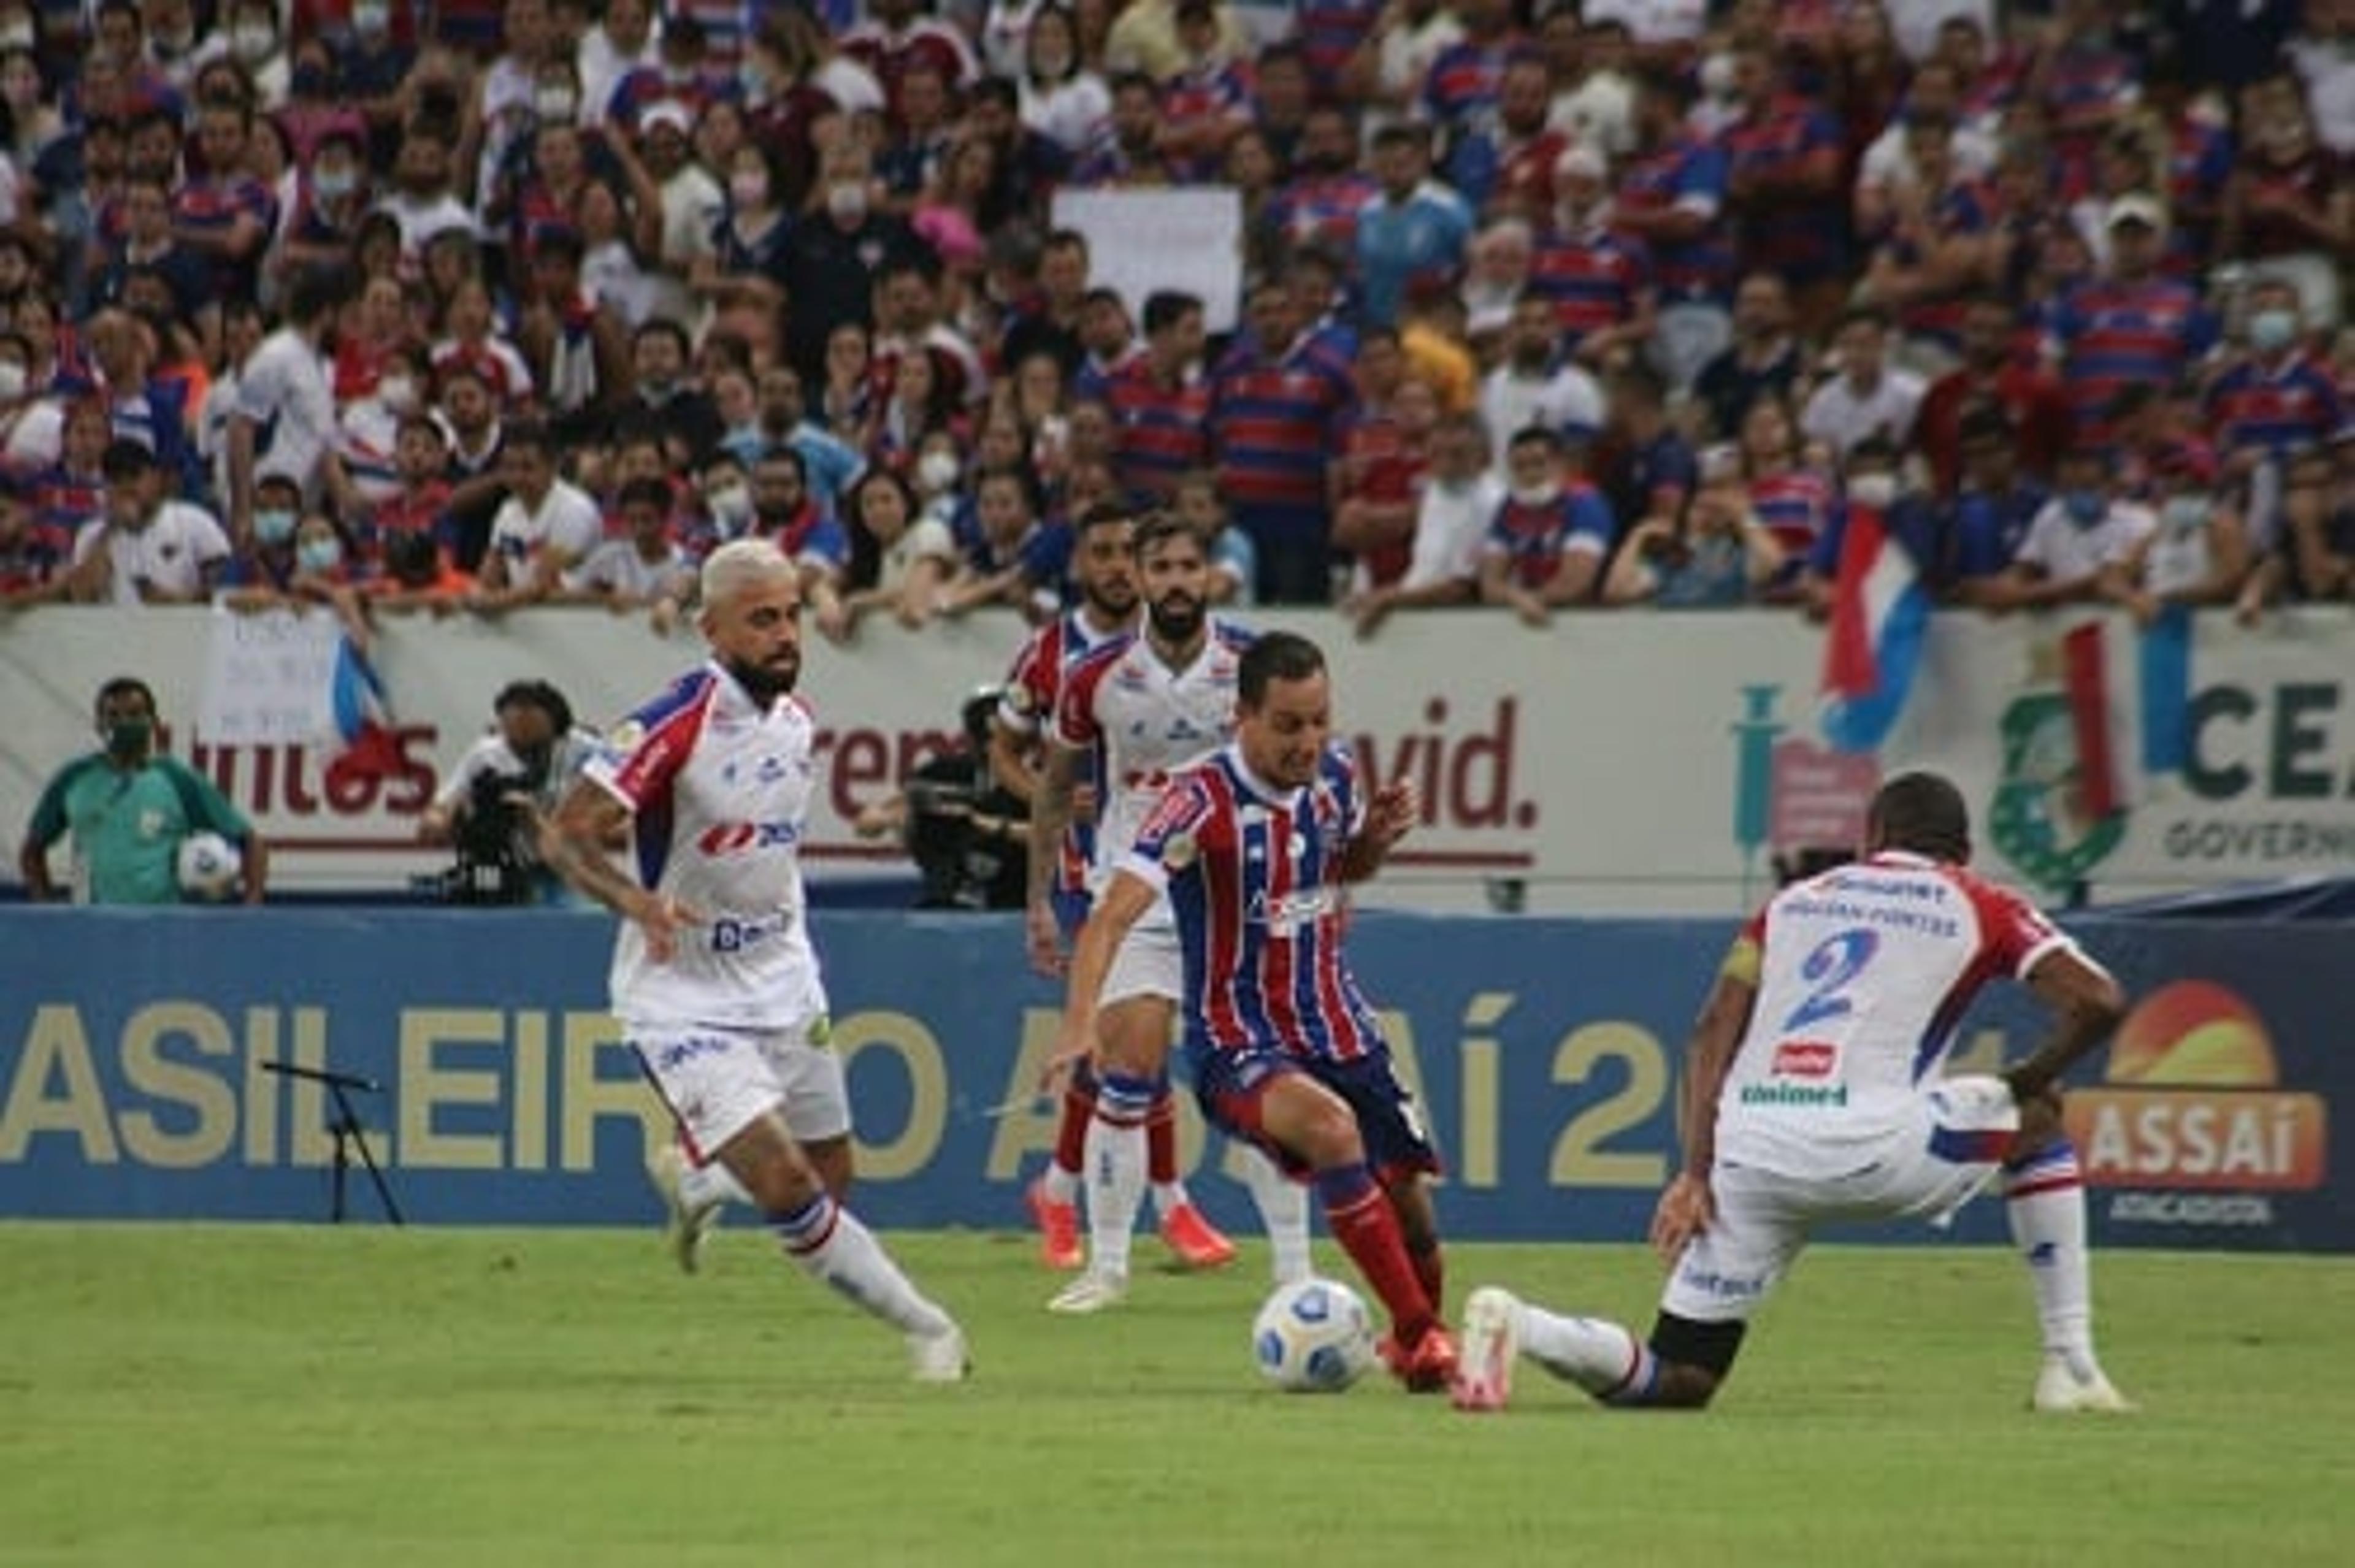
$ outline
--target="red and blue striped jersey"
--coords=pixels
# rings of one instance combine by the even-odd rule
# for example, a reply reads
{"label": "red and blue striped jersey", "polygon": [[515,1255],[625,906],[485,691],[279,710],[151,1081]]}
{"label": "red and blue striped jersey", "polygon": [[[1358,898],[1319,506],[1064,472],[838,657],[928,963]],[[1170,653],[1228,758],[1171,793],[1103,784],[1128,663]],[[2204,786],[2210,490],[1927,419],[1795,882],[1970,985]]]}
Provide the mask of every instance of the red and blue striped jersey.
{"label": "red and blue striped jersey", "polygon": [[2064,349],[2063,378],[2077,435],[2100,440],[2108,431],[2110,408],[2126,388],[2144,384],[2170,389],[2214,345],[2218,330],[2213,317],[2192,288],[2181,283],[2154,279],[2138,283],[2096,282],[2083,285],[2063,299],[2054,319],[2054,335]]}
{"label": "red and blue striped jersey", "polygon": [[172,217],[176,229],[211,235],[225,235],[242,215],[250,215],[258,223],[262,239],[242,261],[211,251],[199,252],[210,258],[215,287],[235,298],[250,297],[250,285],[277,222],[278,204],[269,187],[246,176],[223,179],[199,179],[183,183],[172,201]]}
{"label": "red and blue striped jersey", "polygon": [[1328,242],[1342,253],[1354,254],[1359,213],[1380,191],[1380,184],[1366,174],[1348,172],[1337,175],[1306,175],[1284,186],[1272,199],[1266,214],[1266,225],[1295,246],[1319,241]]}
{"label": "red and blue striped jersey", "polygon": [[[1082,613],[1073,609],[1036,628],[1017,655],[1005,683],[997,717],[1008,731],[1028,738],[1041,738],[1054,721],[1063,686],[1071,670],[1090,655],[1126,632],[1092,633]],[[1075,817],[1067,827],[1059,853],[1056,884],[1060,891],[1082,891],[1095,854],[1095,822]],[[1079,781],[1092,786],[1102,778],[1100,746],[1083,754]]]}
{"label": "red and blue striped jersey", "polygon": [[1526,286],[1527,293],[1552,303],[1564,347],[1573,349],[1587,335],[1627,322],[1653,286],[1651,253],[1642,241],[1604,229],[1578,235],[1558,229],[1541,240],[1536,249]]}
{"label": "red and blue striped jersey", "polygon": [[1552,580],[1568,556],[1580,553],[1606,557],[1615,541],[1618,528],[1608,503],[1592,485],[1578,479],[1544,502],[1532,504],[1508,496],[1492,519],[1479,551],[1484,558],[1504,557],[1509,561],[1512,578],[1524,589],[1540,590]]}
{"label": "red and blue striped jersey", "polygon": [[1305,335],[1279,356],[1271,356],[1252,341],[1237,345],[1221,361],[1212,379],[1207,430],[1216,453],[1224,494],[1232,505],[1321,511],[1327,507],[1327,456],[1337,447],[1356,398],[1351,368]]}
{"label": "red and blue striped jersey", "polygon": [[1467,38],[1447,47],[1434,59],[1423,82],[1423,100],[1427,115],[1453,132],[1471,129],[1477,119],[1495,109],[1500,100],[1503,71],[1518,39],[1509,36],[1487,45]]}
{"label": "red and blue striped jersey", "polygon": [[1671,302],[1722,302],[1730,300],[1735,272],[1734,257],[1722,222],[1728,172],[1727,155],[1720,148],[1688,138],[1679,138],[1632,162],[1622,176],[1614,197],[1622,210],[1649,212],[1681,207],[1710,220],[1699,238],[1682,244],[1651,243],[1655,275],[1664,298]]}
{"label": "red and blue striped jersey", "polygon": [[1795,468],[1755,476],[1746,484],[1752,512],[1793,560],[1805,560],[1829,524],[1835,502],[1831,487],[1823,476],[1805,469]]}
{"label": "red and blue striped jersey", "polygon": [[1208,422],[1211,400],[1210,383],[1199,375],[1189,376],[1173,387],[1163,383],[1142,355],[1114,372],[1105,381],[1102,398],[1111,410],[1117,431],[1114,456],[1116,475],[1124,491],[1167,499],[1182,475],[1209,464]]}
{"label": "red and blue striped jersey", "polygon": [[2088,41],[2073,41],[2062,46],[2053,57],[2046,83],[2045,105],[2062,155],[2073,162],[2091,156],[2094,138],[2138,99],[2139,72],[2134,56]]}
{"label": "red and blue striped jersey", "polygon": [[2278,369],[2270,372],[2254,360],[2244,361],[2222,375],[2210,388],[2206,407],[2219,445],[2228,453],[2249,451],[2279,453],[2296,447],[2326,443],[2339,428],[2344,415],[2339,392],[2331,379],[2302,354],[2292,354]]}
{"label": "red and blue striped jersey", "polygon": [[[1791,281],[1824,278],[1843,269],[1848,260],[1849,193],[1845,184],[1837,184],[1826,194],[1807,197],[1786,192],[1745,211],[1742,226],[1741,263],[1743,271],[1774,270]],[[1768,183],[1792,177],[1817,160],[1844,158],[1844,138],[1838,121],[1814,101],[1790,96],[1777,101],[1755,120],[1732,125],[1724,133],[1729,177],[1739,173]]]}
{"label": "red and blue striped jersey", "polygon": [[1276,1051],[1314,1061],[1348,1061],[1381,1054],[1386,1050],[1375,1017],[1342,954],[1348,904],[1338,873],[1348,844],[1363,829],[1367,809],[1354,754],[1337,742],[1327,748],[1313,784],[1293,791],[1276,791],[1252,779],[1234,747],[1227,746],[1173,782],[1138,833],[1121,868],[1165,891],[1176,921],[1185,972],[1184,1039],[1190,1051]]}
{"label": "red and blue striped jersey", "polygon": [[[1967,286],[1934,295],[1916,295],[1898,310],[1899,325],[1910,336],[1934,342],[1959,355],[1963,318],[1966,313],[1970,291]],[[1984,234],[1991,225],[1992,194],[1966,180],[1947,187],[1934,202],[1929,223],[1936,241]],[[1891,240],[1888,249],[1898,264],[1910,268],[1922,263],[1924,248],[1902,235]]]}
{"label": "red and blue striped jersey", "polygon": [[1300,0],[1295,10],[1295,33],[1305,55],[1312,80],[1323,84],[1338,83],[1341,74],[1374,27],[1384,7],[1384,0]]}
{"label": "red and blue striped jersey", "polygon": [[750,6],[742,0],[673,0],[676,13],[690,16],[703,28],[705,40],[702,59],[707,69],[715,67],[732,71],[742,57],[753,25]]}

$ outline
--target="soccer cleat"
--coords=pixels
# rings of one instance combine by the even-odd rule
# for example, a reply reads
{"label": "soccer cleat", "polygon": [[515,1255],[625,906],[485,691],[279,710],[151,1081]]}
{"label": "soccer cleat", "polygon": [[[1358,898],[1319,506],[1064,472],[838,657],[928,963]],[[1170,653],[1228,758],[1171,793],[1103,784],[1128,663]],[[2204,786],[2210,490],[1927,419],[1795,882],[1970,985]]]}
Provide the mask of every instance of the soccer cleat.
{"label": "soccer cleat", "polygon": [[2081,1358],[2058,1353],[2046,1355],[2034,1389],[2030,1408],[2043,1413],[2121,1413],[2133,1412],[2137,1407],[2117,1391],[2090,1357]]}
{"label": "soccer cleat", "polygon": [[1465,1302],[1461,1361],[1451,1393],[1456,1409],[1478,1413],[1503,1410],[1509,1401],[1513,1369],[1518,1349],[1518,1317],[1519,1303],[1508,1293],[1494,1286],[1476,1289]]}
{"label": "soccer cleat", "polygon": [[1025,1189],[1025,1202],[1039,1232],[1041,1259],[1048,1268],[1061,1271],[1080,1270],[1085,1264],[1085,1254],[1079,1237],[1077,1204],[1054,1200],[1046,1193],[1043,1176],[1036,1179]]}
{"label": "soccer cleat", "polygon": [[966,1342],[961,1329],[953,1324],[938,1334],[908,1336],[912,1378],[919,1382],[942,1383],[962,1381],[971,1375],[971,1363]]}
{"label": "soccer cleat", "polygon": [[721,1205],[717,1200],[698,1204],[688,1202],[683,1189],[689,1168],[686,1156],[677,1145],[666,1143],[647,1157],[646,1171],[666,1206],[665,1245],[682,1271],[691,1275],[698,1272],[700,1253],[707,1237],[719,1222]]}
{"label": "soccer cleat", "polygon": [[1197,1270],[1215,1269],[1231,1263],[1237,1254],[1233,1243],[1215,1228],[1190,1201],[1175,1206],[1161,1220],[1159,1230],[1164,1243],[1185,1267]]}
{"label": "soccer cleat", "polygon": [[1438,1392],[1448,1388],[1456,1379],[1459,1359],[1455,1343],[1444,1327],[1433,1322],[1409,1349],[1401,1345],[1394,1334],[1385,1336],[1378,1348],[1383,1361],[1411,1393]]}
{"label": "soccer cleat", "polygon": [[1091,1269],[1073,1279],[1048,1303],[1047,1310],[1059,1315],[1091,1315],[1119,1305],[1126,1296],[1127,1282],[1124,1275]]}

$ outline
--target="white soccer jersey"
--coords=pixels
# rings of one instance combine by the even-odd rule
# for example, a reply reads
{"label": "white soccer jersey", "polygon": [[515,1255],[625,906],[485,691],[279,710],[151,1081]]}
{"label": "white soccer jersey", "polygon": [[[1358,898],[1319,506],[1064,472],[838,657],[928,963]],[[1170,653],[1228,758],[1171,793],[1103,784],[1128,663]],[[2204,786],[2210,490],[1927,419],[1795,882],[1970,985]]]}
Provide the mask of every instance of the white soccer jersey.
{"label": "white soccer jersey", "polygon": [[1967,1005],[1989,980],[2023,976],[2049,953],[2075,945],[2021,897],[1952,865],[1889,851],[1785,889],[1746,927],[1742,940],[1756,945],[1760,976],[1753,1011],[1721,1096],[1717,1137],[1719,1161],[1796,1175],[1850,1174],[1876,1144],[1906,1126],[1913,1104],[1938,1077]]}
{"label": "white soccer jersey", "polygon": [[591,777],[633,810],[636,869],[645,885],[673,897],[698,917],[667,963],[650,960],[640,927],[625,921],[618,934],[610,979],[613,1013],[626,1025],[640,1028],[688,1023],[763,1028],[824,1013],[826,1005],[816,958],[809,941],[798,850],[819,781],[812,747],[816,728],[808,704],[794,697],[762,710],[727,672],[713,665],[690,674],[630,717],[611,737],[612,750],[587,769]]}
{"label": "white soccer jersey", "polygon": [[1055,732],[1060,744],[1083,751],[1102,745],[1103,779],[1092,884],[1097,892],[1127,854],[1173,773],[1214,753],[1232,731],[1241,656],[1253,635],[1240,626],[1213,615],[1202,650],[1185,669],[1172,670],[1142,635],[1124,636],[1094,650],[1069,673],[1058,701]]}

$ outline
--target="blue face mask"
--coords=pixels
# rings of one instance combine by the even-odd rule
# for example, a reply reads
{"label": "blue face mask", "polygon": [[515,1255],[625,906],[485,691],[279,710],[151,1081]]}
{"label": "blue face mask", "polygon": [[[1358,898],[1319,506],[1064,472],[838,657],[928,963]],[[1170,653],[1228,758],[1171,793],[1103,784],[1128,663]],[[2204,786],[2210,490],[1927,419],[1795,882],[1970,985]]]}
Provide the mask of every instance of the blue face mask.
{"label": "blue face mask", "polygon": [[332,539],[321,539],[304,541],[297,549],[296,557],[299,567],[305,572],[319,574],[331,571],[342,561],[341,543]]}
{"label": "blue face mask", "polygon": [[2081,490],[2065,493],[2063,504],[2072,520],[2080,526],[2089,528],[2099,523],[2106,514],[2108,502],[2105,496],[2097,490]]}
{"label": "blue face mask", "polygon": [[299,521],[294,511],[272,508],[257,510],[253,515],[253,527],[257,542],[267,547],[282,546],[293,538]]}

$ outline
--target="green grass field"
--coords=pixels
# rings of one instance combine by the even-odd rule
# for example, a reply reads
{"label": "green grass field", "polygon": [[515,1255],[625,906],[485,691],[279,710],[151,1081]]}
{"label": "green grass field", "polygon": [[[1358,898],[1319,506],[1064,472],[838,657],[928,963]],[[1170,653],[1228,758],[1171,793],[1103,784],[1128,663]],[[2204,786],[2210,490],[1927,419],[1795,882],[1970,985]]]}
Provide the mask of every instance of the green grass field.
{"label": "green grass field", "polygon": [[[1065,1321],[1039,1310],[1051,1285],[1018,1236],[898,1237],[911,1269],[968,1323],[978,1376],[963,1388],[910,1385],[898,1341],[784,1266],[749,1228],[722,1231],[702,1277],[676,1275],[647,1233],[12,1224],[0,1236],[0,1563],[240,1564],[2212,1564],[2226,1568],[2355,1563],[2355,1266],[2338,1261],[2110,1253],[2095,1263],[2106,1363],[2146,1410],[2135,1418],[2042,1420],[2023,1412],[2036,1348],[2024,1279],[2001,1251],[1818,1251],[1766,1313],[1720,1408],[1702,1416],[1610,1414],[1530,1374],[1511,1413],[1476,1420],[1372,1379],[1341,1398],[1288,1396],[1260,1387],[1245,1346],[1263,1277],[1256,1257],[1222,1277],[1145,1277],[1121,1314]],[[1635,1248],[1463,1246],[1452,1253],[1451,1296],[1494,1278],[1538,1297],[1648,1320],[1656,1275]]]}

